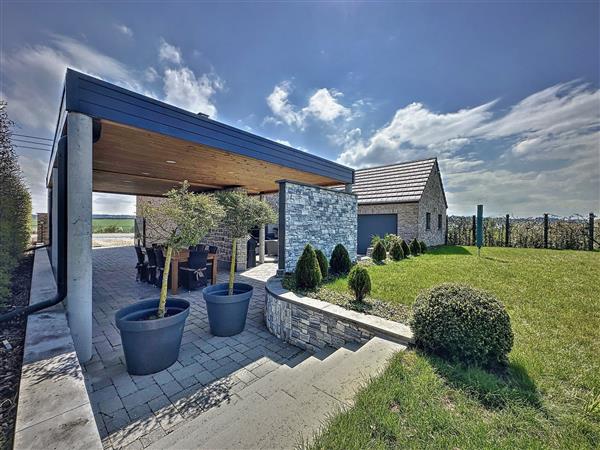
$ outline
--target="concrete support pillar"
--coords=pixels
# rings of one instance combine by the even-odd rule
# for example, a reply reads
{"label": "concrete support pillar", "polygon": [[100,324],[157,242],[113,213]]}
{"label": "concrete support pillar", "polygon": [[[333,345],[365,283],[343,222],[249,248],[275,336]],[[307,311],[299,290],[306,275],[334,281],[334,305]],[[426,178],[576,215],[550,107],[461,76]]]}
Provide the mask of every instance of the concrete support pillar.
{"label": "concrete support pillar", "polygon": [[52,242],[51,251],[51,265],[56,279],[56,275],[58,256],[58,182],[58,169],[53,167],[52,174],[52,199],[51,204],[52,210],[50,215],[51,217],[51,244]]}
{"label": "concrete support pillar", "polygon": [[[259,228],[259,263],[262,264],[265,262],[265,227],[264,225],[260,227]],[[264,200],[264,197],[261,193],[260,197],[260,201]]]}
{"label": "concrete support pillar", "polygon": [[67,238],[67,310],[69,324],[78,358],[83,363],[92,357],[92,252],[91,248],[92,230],[92,119],[85,115],[77,113],[69,113],[67,120],[68,139],[67,164]]}

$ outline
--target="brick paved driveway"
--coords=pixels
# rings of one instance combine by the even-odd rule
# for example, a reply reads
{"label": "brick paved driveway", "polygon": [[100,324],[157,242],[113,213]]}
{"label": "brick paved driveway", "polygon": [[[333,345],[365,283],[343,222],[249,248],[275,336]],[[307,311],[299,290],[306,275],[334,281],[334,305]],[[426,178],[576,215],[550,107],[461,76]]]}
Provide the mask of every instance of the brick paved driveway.
{"label": "brick paved driveway", "polygon": [[[98,428],[105,448],[144,448],[186,421],[219,404],[237,400],[236,392],[284,364],[292,358],[297,361],[302,350],[278,340],[267,331],[263,321],[264,281],[276,272],[276,264],[268,263],[237,275],[239,281],[250,283],[255,287],[244,332],[229,339],[210,335],[204,302],[200,291],[188,292],[180,290],[178,296],[187,299],[192,305],[184,332],[180,356],[173,366],[157,374],[144,376],[129,376],[126,371],[119,333],[114,324],[114,314],[120,308],[141,299],[158,297],[159,289],[144,283],[135,283],[136,256],[133,247],[93,249],[93,332],[94,354],[92,359],[84,365],[84,373]],[[227,273],[219,273],[219,281],[225,281]]]}

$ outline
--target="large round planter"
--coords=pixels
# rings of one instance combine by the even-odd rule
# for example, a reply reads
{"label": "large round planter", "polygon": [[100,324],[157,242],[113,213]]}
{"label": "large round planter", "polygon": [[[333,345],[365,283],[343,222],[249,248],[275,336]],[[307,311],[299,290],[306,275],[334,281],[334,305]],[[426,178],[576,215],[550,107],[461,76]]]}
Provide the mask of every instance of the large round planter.
{"label": "large round planter", "polygon": [[206,303],[209,323],[212,334],[216,336],[231,336],[239,333],[243,331],[245,325],[249,303],[253,293],[253,286],[243,283],[234,283],[234,290],[233,295],[228,295],[228,283],[221,283],[203,288],[203,296]]}
{"label": "large round planter", "polygon": [[143,320],[157,311],[159,300],[155,299],[141,301],[121,309],[115,315],[116,325],[120,332],[128,373],[135,375],[144,375],[158,372],[171,366],[178,359],[185,321],[189,314],[190,304],[186,299],[170,298],[166,301],[167,316],[161,319]]}

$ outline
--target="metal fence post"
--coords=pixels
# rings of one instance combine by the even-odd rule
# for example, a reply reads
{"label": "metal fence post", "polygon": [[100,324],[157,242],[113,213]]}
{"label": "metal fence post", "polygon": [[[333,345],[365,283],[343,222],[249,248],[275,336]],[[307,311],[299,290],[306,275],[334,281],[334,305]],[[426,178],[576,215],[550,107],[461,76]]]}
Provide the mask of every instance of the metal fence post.
{"label": "metal fence post", "polygon": [[588,249],[589,251],[593,251],[594,239],[594,213],[590,212],[589,215],[589,230]]}
{"label": "metal fence post", "polygon": [[472,217],[472,240],[471,245],[475,245],[476,239],[476,217],[474,214]]}
{"label": "metal fence post", "polygon": [[506,214],[505,234],[505,247],[509,247],[510,245],[510,218],[509,214]]}
{"label": "metal fence post", "polygon": [[544,216],[544,248],[548,248],[548,213],[545,213]]}

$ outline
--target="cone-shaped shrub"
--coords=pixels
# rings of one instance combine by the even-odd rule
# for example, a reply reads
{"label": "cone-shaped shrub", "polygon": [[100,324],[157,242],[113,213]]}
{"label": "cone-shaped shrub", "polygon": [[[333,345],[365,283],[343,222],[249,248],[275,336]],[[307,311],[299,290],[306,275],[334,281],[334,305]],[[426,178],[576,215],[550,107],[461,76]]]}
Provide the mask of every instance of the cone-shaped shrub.
{"label": "cone-shaped shrub", "polygon": [[404,257],[408,257],[410,254],[410,249],[408,244],[405,240],[401,239],[400,240],[400,244],[401,244],[404,255]]}
{"label": "cone-shaped shrub", "polygon": [[316,288],[322,280],[322,276],[316,254],[313,248],[309,243],[305,247],[301,256],[297,263],[295,271],[296,284],[299,288],[310,289]]}
{"label": "cone-shaped shrub", "polygon": [[418,256],[420,253],[420,245],[416,238],[411,241],[409,246],[410,248],[410,253],[414,256]]}
{"label": "cone-shaped shrub", "polygon": [[348,277],[348,285],[350,289],[354,294],[356,302],[363,300],[365,296],[369,294],[371,290],[371,282],[369,274],[367,270],[363,265],[357,264],[352,269]]}
{"label": "cone-shaped shrub", "polygon": [[427,247],[424,241],[420,241],[419,243],[420,247],[420,253],[423,254],[427,251]]}
{"label": "cone-shaped shrub", "polygon": [[401,245],[399,241],[398,240],[393,243],[391,248],[390,253],[391,258],[395,261],[398,261],[404,258],[404,252]]}
{"label": "cone-shaped shrub", "polygon": [[324,253],[319,249],[315,249],[315,252],[318,262],[322,277],[323,278],[327,277],[329,264],[327,259]]}
{"label": "cone-shaped shrub", "polygon": [[330,272],[334,274],[346,274],[350,271],[351,265],[351,261],[348,252],[345,247],[341,244],[337,244],[332,253],[330,261]]}
{"label": "cone-shaped shrub", "polygon": [[387,256],[385,247],[382,241],[380,241],[376,243],[371,256],[374,262],[380,263],[385,260]]}
{"label": "cone-shaped shrub", "polygon": [[419,294],[413,306],[413,317],[411,324],[416,344],[420,347],[449,359],[461,361],[468,364],[491,366],[503,365],[507,363],[507,356],[513,346],[513,336],[509,316],[504,306],[493,294],[460,284],[442,284]]}

